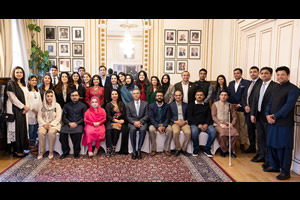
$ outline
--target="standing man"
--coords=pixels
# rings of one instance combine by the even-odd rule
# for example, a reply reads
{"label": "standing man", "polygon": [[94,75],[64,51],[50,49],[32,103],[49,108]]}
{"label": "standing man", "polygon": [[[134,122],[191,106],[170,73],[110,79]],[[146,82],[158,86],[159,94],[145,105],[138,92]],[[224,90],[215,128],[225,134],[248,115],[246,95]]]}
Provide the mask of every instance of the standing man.
{"label": "standing man", "polygon": [[236,127],[238,131],[239,135],[240,143],[240,148],[243,152],[245,149],[245,145],[246,143],[250,145],[249,142],[247,134],[247,125],[245,121],[244,110],[245,109],[241,106],[242,96],[246,87],[250,84],[250,81],[243,79],[242,76],[243,71],[239,68],[235,68],[233,72],[234,72],[234,76],[235,80],[231,81],[228,86],[228,90],[229,96],[228,102],[232,104],[236,111],[237,116],[237,120]]}
{"label": "standing man", "polygon": [[58,70],[57,66],[52,65],[50,68],[50,72],[52,81],[53,87],[59,82],[58,71]]}
{"label": "standing man", "polygon": [[256,153],[256,137],[255,130],[256,128],[254,123],[252,123],[250,118],[251,114],[250,112],[252,108],[250,106],[253,101],[254,97],[255,89],[260,85],[262,81],[259,77],[259,71],[258,67],[254,66],[252,66],[249,72],[251,79],[250,85],[246,86],[245,90],[243,95],[241,104],[244,109],[245,113],[245,120],[247,124],[248,136],[250,144],[249,148],[244,152],[247,153]]}
{"label": "standing man", "polygon": [[204,103],[208,103],[211,98],[212,94],[212,84],[208,81],[205,80],[207,76],[207,70],[203,68],[199,70],[199,81],[197,81],[193,84],[195,84],[195,90],[201,90],[203,91],[206,98],[204,99]]}
{"label": "standing man", "polygon": [[164,100],[164,93],[161,91],[157,91],[155,97],[156,101],[150,104],[149,105],[149,109],[148,113],[150,124],[149,128],[150,138],[152,146],[151,154],[149,155],[154,156],[156,153],[156,148],[157,146],[156,141],[156,137],[157,131],[161,134],[166,134],[166,136],[164,144],[164,152],[167,156],[171,155],[170,151],[170,147],[172,136],[172,128],[169,123],[170,123],[170,108],[169,104],[165,103]]}
{"label": "standing man", "polygon": [[[136,158],[140,159],[142,158],[141,153],[141,149],[143,145],[145,137],[148,124],[148,103],[144,101],[140,100],[141,93],[139,89],[135,88],[134,90],[133,88],[132,94],[134,101],[127,103],[126,108],[126,113],[128,121],[128,125],[130,137],[130,139],[133,151],[132,155],[132,159],[135,160]],[[139,134],[138,149],[136,149],[136,132],[139,131]]]}
{"label": "standing man", "polygon": [[83,81],[83,77],[85,72],[85,68],[82,66],[81,65],[78,69],[78,72],[82,81]]}
{"label": "standing man", "polygon": [[74,154],[74,158],[79,158],[79,154],[81,149],[80,144],[81,144],[81,140],[84,129],[84,113],[86,112],[87,108],[85,104],[79,101],[80,96],[78,90],[77,91],[76,89],[71,91],[71,102],[68,103],[64,105],[63,110],[63,114],[62,121],[64,125],[62,127],[60,133],[60,140],[62,147],[63,155],[59,158],[63,159],[67,156],[69,155],[70,147],[69,149],[68,135],[70,135],[73,144]]}
{"label": "standing man", "polygon": [[105,87],[106,85],[111,83],[110,77],[107,76],[107,68],[104,66],[100,66],[99,69],[100,78],[101,78],[100,82],[102,87]]}
{"label": "standing man", "polygon": [[292,155],[294,142],[294,107],[296,103],[299,96],[299,88],[293,84],[289,80],[290,76],[290,72],[289,68],[285,66],[281,66],[276,69],[277,79],[280,85],[273,91],[271,98],[268,104],[265,112],[268,123],[267,148],[269,163],[271,167],[264,169],[265,172],[281,172],[276,178],[279,180],[285,180],[290,178],[290,171],[292,159]]}
{"label": "standing man", "polygon": [[191,127],[191,129],[193,145],[194,150],[193,151],[193,156],[197,156],[200,150],[199,141],[199,135],[201,132],[205,132],[209,135],[208,136],[207,142],[204,148],[204,154],[209,157],[213,157],[210,150],[213,142],[216,136],[216,131],[212,124],[212,117],[210,107],[208,103],[204,103],[205,96],[203,91],[199,90],[198,90],[195,95],[196,100],[188,105],[187,114],[188,121]]}
{"label": "standing man", "polygon": [[260,71],[260,77],[262,81],[257,87],[256,92],[255,90],[254,98],[250,107],[251,107],[251,122],[256,124],[258,144],[258,150],[256,156],[250,161],[255,162],[264,162],[263,167],[264,169],[269,167],[269,163],[267,153],[267,149],[266,145],[267,135],[268,123],[265,115],[266,107],[270,99],[272,93],[279,85],[279,84],[271,80],[273,71],[273,69],[269,67],[263,67]]}
{"label": "standing man", "polygon": [[174,85],[175,89],[176,90],[174,91],[179,90],[182,92],[183,96],[183,102],[187,103],[191,103],[191,102],[195,101],[195,97],[194,93],[195,91],[195,87],[193,83],[189,81],[190,75],[191,74],[187,71],[183,71],[181,75],[182,79],[182,81],[177,83]]}

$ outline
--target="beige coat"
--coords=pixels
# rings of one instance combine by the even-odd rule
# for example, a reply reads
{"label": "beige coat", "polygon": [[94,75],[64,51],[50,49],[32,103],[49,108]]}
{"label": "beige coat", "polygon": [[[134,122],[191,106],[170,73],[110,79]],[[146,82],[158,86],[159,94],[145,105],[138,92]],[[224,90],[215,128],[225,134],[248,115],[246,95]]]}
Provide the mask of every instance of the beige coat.
{"label": "beige coat", "polygon": [[175,89],[174,85],[170,84],[167,91],[164,96],[164,102],[168,103],[169,104],[173,102],[174,100]]}

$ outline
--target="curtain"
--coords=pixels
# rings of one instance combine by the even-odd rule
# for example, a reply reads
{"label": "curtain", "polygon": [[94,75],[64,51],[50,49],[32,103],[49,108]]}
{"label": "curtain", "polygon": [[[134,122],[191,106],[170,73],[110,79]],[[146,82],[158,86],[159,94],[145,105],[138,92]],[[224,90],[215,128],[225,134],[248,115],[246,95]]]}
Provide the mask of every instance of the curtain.
{"label": "curtain", "polygon": [[0,19],[0,77],[10,77],[11,75],[11,69],[13,57],[12,34],[11,19]]}

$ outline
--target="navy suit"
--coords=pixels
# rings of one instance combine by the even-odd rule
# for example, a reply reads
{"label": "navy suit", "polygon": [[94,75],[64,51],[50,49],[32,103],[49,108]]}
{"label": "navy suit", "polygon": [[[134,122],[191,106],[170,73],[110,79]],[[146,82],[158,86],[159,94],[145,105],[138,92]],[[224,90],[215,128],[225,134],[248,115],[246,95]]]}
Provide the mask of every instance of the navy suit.
{"label": "navy suit", "polygon": [[[178,111],[176,101],[172,102],[170,105],[169,103],[171,112],[170,115],[171,113],[170,125],[173,125],[175,120],[176,122],[178,119]],[[182,103],[182,109],[183,117],[184,119],[182,120],[187,120],[187,110],[188,104],[183,102]]]}
{"label": "navy suit", "polygon": [[[234,80],[229,83],[228,90],[229,95],[228,102],[232,104],[241,104],[242,102],[242,97],[245,89],[246,87],[247,89],[251,82],[248,80],[242,79],[240,82],[240,83],[236,92],[235,91],[235,82]],[[236,111],[240,112],[244,112],[244,108],[242,107],[241,107]]]}
{"label": "navy suit", "polygon": [[[149,103],[149,108],[148,113],[150,124],[154,126],[157,130],[159,122],[158,119],[158,106],[156,102],[156,101],[150,104]],[[169,124],[170,120],[170,108],[169,104],[165,103],[162,106],[161,116],[161,120],[163,124],[164,127],[167,128]]]}

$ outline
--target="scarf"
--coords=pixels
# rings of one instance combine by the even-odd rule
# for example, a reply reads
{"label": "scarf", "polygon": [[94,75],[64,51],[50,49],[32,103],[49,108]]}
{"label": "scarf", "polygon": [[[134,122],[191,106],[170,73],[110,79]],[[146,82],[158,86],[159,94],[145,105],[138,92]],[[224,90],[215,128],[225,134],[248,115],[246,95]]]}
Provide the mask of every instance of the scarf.
{"label": "scarf", "polygon": [[53,90],[51,90],[51,91],[53,95],[53,99],[51,105],[48,105],[47,101],[46,100],[46,91],[44,94],[44,98],[42,104],[43,106],[41,110],[42,114],[42,119],[47,123],[51,123],[54,119],[55,121],[56,115],[56,99],[55,94]]}
{"label": "scarf", "polygon": [[[86,112],[87,116],[88,114],[89,116],[90,121],[94,122],[98,122],[102,120],[105,116],[105,112],[103,108],[101,108],[100,104],[99,106],[100,99],[98,97],[94,96],[91,99],[90,103],[90,107]],[[94,109],[91,104],[93,99],[96,99],[98,103],[98,105],[97,110]]]}

